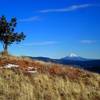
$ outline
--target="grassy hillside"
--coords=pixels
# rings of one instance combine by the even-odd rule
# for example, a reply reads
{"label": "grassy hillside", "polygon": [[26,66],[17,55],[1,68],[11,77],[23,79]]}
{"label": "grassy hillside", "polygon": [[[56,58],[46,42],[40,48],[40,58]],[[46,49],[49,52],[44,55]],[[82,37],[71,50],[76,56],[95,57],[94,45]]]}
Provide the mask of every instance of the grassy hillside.
{"label": "grassy hillside", "polygon": [[[46,63],[38,61],[31,61],[30,59],[22,58],[11,57],[9,58],[1,58],[0,61],[0,100],[100,100],[100,75],[98,74],[93,73],[89,72],[79,69],[74,68],[70,66],[66,66],[49,63]],[[27,69],[30,66],[36,68],[37,68],[37,73],[29,73],[28,74]],[[16,64],[20,66],[17,68],[4,68],[8,63],[12,64]]]}

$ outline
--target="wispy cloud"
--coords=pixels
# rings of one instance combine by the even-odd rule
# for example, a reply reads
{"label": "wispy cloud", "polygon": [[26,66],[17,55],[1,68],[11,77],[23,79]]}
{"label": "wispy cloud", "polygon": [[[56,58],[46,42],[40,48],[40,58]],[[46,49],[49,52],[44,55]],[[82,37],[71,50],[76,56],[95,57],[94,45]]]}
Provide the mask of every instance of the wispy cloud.
{"label": "wispy cloud", "polygon": [[19,46],[41,46],[54,45],[60,43],[56,41],[44,41],[42,42],[38,42],[26,43]]}
{"label": "wispy cloud", "polygon": [[25,18],[17,20],[20,22],[30,22],[34,21],[39,20],[39,17],[38,16],[34,16],[34,17]]}
{"label": "wispy cloud", "polygon": [[49,9],[41,10],[38,12],[43,13],[56,12],[64,12],[73,11],[79,9],[90,7],[95,5],[91,4],[82,4],[80,5],[73,5],[65,8],[57,9]]}
{"label": "wispy cloud", "polygon": [[92,44],[96,43],[96,40],[81,40],[80,42],[84,44]]}

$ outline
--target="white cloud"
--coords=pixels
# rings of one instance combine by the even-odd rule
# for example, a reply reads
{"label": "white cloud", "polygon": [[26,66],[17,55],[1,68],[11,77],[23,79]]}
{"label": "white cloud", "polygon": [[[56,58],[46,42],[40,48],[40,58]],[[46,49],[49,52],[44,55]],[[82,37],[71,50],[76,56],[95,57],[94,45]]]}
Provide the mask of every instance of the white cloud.
{"label": "white cloud", "polygon": [[80,42],[84,44],[92,44],[96,43],[96,40],[81,40]]}
{"label": "white cloud", "polygon": [[21,19],[19,19],[19,22],[30,22],[38,20],[40,18],[38,16],[34,16],[34,17],[25,18]]}
{"label": "white cloud", "polygon": [[90,7],[95,5],[91,4],[82,4],[80,5],[73,5],[65,8],[57,9],[50,9],[40,10],[39,12],[43,13],[56,12],[64,12],[73,11],[79,9]]}
{"label": "white cloud", "polygon": [[54,45],[59,43],[56,41],[44,41],[42,42],[35,42],[22,44],[21,46],[41,46],[50,45]]}

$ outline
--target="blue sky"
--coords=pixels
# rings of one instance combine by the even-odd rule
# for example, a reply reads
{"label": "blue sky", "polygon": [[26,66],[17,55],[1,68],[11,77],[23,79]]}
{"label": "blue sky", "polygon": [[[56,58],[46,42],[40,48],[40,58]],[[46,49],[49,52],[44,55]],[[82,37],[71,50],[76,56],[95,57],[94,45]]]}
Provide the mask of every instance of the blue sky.
{"label": "blue sky", "polygon": [[[60,58],[66,56],[72,52],[84,57],[91,58],[100,58],[100,12],[100,1],[98,0],[0,0],[0,15],[5,15],[9,21],[9,19],[14,16],[17,18],[18,24],[16,30],[16,31],[25,33],[27,37],[23,42],[19,44],[15,44],[10,47],[9,50],[10,53],[15,55],[19,55],[40,56],[44,56],[54,58]],[[2,45],[0,45],[0,51],[2,51]]]}

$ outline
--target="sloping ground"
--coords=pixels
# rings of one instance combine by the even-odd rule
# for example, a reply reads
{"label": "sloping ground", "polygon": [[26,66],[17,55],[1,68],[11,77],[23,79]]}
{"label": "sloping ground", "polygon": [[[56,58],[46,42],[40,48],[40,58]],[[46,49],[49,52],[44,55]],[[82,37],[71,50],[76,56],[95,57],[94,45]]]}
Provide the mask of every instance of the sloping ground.
{"label": "sloping ground", "polygon": [[[30,59],[14,58],[2,58],[0,61],[0,100],[100,100],[100,75],[98,74],[87,72],[83,70],[61,65],[54,64],[50,63],[46,63],[37,61],[31,61]],[[32,67],[36,67],[37,69],[37,73],[31,74],[33,73],[27,73],[27,70],[26,70],[29,66]],[[7,69],[9,68],[4,68],[5,65],[10,63],[11,64],[15,64],[19,65],[19,68],[13,68]]]}

